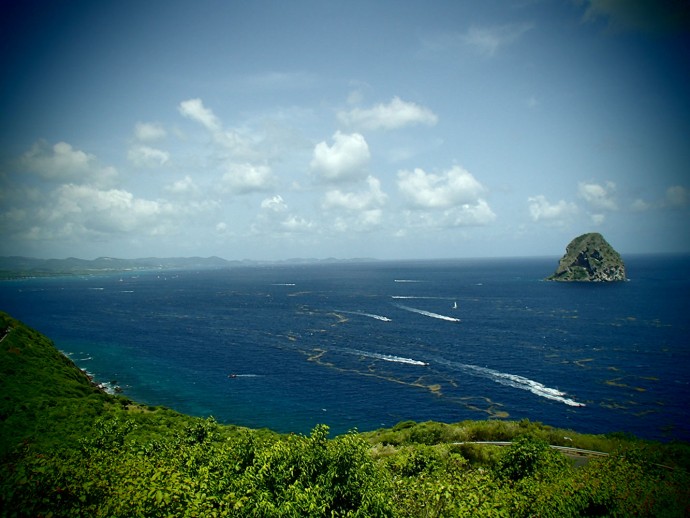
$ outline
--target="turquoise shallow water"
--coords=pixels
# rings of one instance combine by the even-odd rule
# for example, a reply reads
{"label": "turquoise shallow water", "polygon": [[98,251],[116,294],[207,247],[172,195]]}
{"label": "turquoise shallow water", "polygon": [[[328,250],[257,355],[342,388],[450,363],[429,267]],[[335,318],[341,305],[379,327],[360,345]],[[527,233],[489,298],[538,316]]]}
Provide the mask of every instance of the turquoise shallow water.
{"label": "turquoise shallow water", "polygon": [[404,419],[453,421],[489,418],[529,419],[586,432],[624,431],[655,439],[690,439],[690,422],[686,408],[690,393],[689,358],[689,257],[626,257],[630,282],[613,284],[562,284],[541,281],[554,269],[556,258],[361,263],[248,267],[212,271],[144,272],[102,276],[21,280],[0,282],[1,308],[51,337],[79,365],[103,381],[116,381],[128,396],[145,403],[168,406],[194,415],[213,415],[220,421],[284,431],[307,432],[317,423],[327,423],[334,433],[390,426]]}

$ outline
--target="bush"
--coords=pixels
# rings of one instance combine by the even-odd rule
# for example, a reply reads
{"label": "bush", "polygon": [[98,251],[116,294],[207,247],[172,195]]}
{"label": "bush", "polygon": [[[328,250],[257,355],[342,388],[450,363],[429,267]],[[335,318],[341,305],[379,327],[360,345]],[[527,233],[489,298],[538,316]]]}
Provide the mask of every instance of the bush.
{"label": "bush", "polygon": [[514,481],[518,481],[526,477],[538,476],[542,478],[546,478],[559,475],[569,466],[567,459],[561,454],[555,451],[544,441],[529,435],[516,438],[511,445],[506,447],[499,460],[496,470],[500,477]]}

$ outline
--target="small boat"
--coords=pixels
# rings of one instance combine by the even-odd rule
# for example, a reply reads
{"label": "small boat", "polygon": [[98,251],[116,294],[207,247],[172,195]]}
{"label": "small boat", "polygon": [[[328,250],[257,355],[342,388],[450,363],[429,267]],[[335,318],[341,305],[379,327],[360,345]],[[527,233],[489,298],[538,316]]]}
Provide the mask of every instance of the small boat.
{"label": "small boat", "polygon": [[232,373],[228,375],[228,379],[229,378],[233,379],[237,377],[237,375],[233,373]]}
{"label": "small boat", "polygon": [[457,302],[454,302],[453,309],[457,309],[458,307]]}

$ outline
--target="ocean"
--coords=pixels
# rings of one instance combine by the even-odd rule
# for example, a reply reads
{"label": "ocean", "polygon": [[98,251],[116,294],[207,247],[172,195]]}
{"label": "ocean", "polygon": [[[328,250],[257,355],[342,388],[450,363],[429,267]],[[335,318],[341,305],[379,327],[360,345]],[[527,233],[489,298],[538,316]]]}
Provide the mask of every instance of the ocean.
{"label": "ocean", "polygon": [[690,440],[690,372],[690,256],[626,256],[629,282],[608,284],[543,282],[554,271],[558,258],[355,262],[245,266],[220,270],[140,271],[103,275],[22,279],[0,282],[0,308],[52,338],[58,348],[99,381],[120,386],[125,396],[146,404],[166,406],[188,414],[214,417],[220,422],[285,432],[307,433],[318,423],[328,424],[333,434],[389,427],[403,420],[456,422],[468,419],[527,419],[587,433],[624,432],[655,440]]}

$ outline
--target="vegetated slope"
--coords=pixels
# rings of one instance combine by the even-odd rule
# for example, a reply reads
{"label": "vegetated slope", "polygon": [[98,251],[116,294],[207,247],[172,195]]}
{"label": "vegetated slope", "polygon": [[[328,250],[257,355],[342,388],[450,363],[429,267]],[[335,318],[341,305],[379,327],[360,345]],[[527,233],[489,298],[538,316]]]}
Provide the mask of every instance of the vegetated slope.
{"label": "vegetated slope", "polygon": [[[91,383],[86,374],[77,368],[72,361],[58,351],[48,338],[0,312],[0,334],[3,338],[0,347],[0,454],[4,454],[22,442],[49,441],[55,436],[62,442],[81,434],[80,426],[102,412],[106,403],[113,400]],[[76,430],[72,425],[77,424]]]}
{"label": "vegetated slope", "polygon": [[[211,419],[193,418],[164,409],[141,406],[125,398],[103,393],[43,336],[0,313],[2,383],[0,489],[1,516],[455,516],[602,516],[684,516],[689,511],[688,444],[660,445],[623,437],[586,436],[523,420],[519,422],[491,421],[450,424],[403,422],[393,428],[362,434],[352,433],[329,439],[327,425],[316,426],[310,436],[288,435],[221,425]],[[611,452],[576,469],[568,459],[548,446],[550,441]],[[481,440],[514,441],[505,448],[472,443]]]}
{"label": "vegetated slope", "polygon": [[603,282],[626,281],[626,270],[620,254],[598,233],[587,233],[575,238],[567,245],[565,254],[561,259],[555,272],[547,280],[564,281],[578,281]]}

